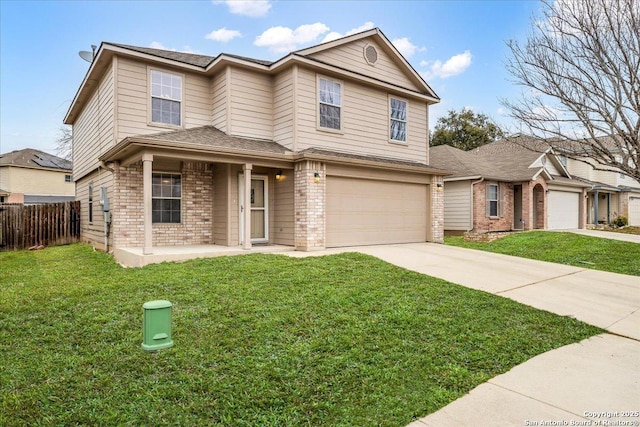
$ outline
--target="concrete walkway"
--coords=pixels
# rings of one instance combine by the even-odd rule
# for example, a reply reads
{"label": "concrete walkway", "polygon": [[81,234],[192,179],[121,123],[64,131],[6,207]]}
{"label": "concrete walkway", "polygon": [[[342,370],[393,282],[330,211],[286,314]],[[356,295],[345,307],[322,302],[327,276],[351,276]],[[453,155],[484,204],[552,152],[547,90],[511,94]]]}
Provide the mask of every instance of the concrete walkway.
{"label": "concrete walkway", "polygon": [[[601,425],[613,425],[617,421],[640,422],[640,417],[622,417],[621,411],[640,411],[640,277],[615,274],[467,249],[426,243],[334,249],[313,253],[290,252],[289,256],[309,256],[351,251],[366,253],[405,268],[466,286],[513,299],[522,303],[562,315],[571,316],[607,330],[613,334],[604,334],[542,354],[479,386],[466,395],[438,411],[412,423],[409,427],[575,425],[589,425],[589,421],[599,421]],[[614,416],[598,417],[601,412],[619,413]]]}
{"label": "concrete walkway", "polygon": [[571,229],[569,230],[555,230],[558,231],[565,231],[592,237],[597,237],[615,240],[617,240],[635,243],[640,243],[640,235],[629,234],[614,232],[599,230],[575,229]]}

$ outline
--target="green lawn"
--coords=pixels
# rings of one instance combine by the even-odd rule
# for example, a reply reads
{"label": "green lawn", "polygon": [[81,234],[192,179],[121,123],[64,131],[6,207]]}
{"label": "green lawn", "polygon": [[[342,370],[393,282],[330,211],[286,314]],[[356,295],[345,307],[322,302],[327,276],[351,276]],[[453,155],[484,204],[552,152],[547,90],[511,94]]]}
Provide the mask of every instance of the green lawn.
{"label": "green lawn", "polygon": [[533,231],[521,233],[515,233],[491,243],[466,242],[462,236],[446,237],[444,242],[449,245],[481,250],[534,259],[617,273],[640,276],[640,244],[579,235],[572,233],[560,232]]}
{"label": "green lawn", "polygon": [[[570,318],[537,310],[512,301],[398,268],[369,256],[354,253],[299,259],[278,255],[248,255],[151,266],[140,269],[122,269],[108,256],[81,245],[0,254],[0,426],[93,425],[374,426],[403,426],[448,404],[481,383],[541,353],[597,334],[603,331]],[[173,302],[173,348],[153,354],[141,350],[142,303],[158,298]]]}

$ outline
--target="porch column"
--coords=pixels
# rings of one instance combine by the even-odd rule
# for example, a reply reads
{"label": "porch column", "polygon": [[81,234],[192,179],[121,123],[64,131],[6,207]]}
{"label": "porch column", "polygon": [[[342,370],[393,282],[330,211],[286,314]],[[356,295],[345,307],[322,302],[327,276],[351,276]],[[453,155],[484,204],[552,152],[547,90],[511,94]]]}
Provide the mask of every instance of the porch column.
{"label": "porch column", "polygon": [[243,249],[248,250],[252,248],[251,241],[251,190],[252,168],[252,164],[248,163],[243,165],[244,177],[244,199],[242,202],[244,209],[242,213],[243,215],[244,225],[243,236],[244,236],[242,245]]}
{"label": "porch column", "polygon": [[611,223],[611,193],[607,193],[607,225]]}
{"label": "porch column", "polygon": [[598,210],[599,200],[599,194],[598,190],[595,190],[594,197],[594,224],[597,228],[598,224],[598,218],[599,214]]}
{"label": "porch column", "polygon": [[153,253],[152,246],[152,174],[153,154],[143,154],[142,158],[143,166],[143,210],[144,232],[143,254],[145,255]]}

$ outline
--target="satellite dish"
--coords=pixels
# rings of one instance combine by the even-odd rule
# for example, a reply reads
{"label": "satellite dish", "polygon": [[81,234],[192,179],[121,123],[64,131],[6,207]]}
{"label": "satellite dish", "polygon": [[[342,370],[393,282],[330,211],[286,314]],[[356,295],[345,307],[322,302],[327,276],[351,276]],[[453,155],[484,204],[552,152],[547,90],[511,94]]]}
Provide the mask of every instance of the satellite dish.
{"label": "satellite dish", "polygon": [[92,52],[86,51],[80,51],[79,54],[80,57],[84,60],[90,63],[92,63],[94,58],[94,56]]}

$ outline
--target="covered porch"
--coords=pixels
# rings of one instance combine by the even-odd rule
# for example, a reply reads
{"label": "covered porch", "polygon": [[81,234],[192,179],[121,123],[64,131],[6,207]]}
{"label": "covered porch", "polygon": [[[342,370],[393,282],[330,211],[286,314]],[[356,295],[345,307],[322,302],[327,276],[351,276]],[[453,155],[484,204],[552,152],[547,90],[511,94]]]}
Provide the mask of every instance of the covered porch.
{"label": "covered porch", "polygon": [[144,247],[133,247],[119,248],[114,250],[114,256],[117,262],[125,267],[142,267],[147,265],[165,262],[181,262],[194,259],[262,253],[279,253],[290,252],[295,250],[294,246],[278,245],[267,245],[257,244],[247,250],[240,246],[204,245],[193,245],[171,246],[155,247],[152,254],[144,254]]}

